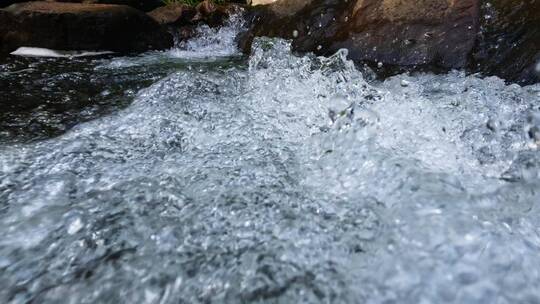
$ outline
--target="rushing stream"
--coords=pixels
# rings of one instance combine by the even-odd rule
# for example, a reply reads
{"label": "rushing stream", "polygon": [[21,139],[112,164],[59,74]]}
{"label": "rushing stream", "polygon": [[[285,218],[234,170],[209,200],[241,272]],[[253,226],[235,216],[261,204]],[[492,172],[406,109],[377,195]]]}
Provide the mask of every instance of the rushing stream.
{"label": "rushing stream", "polygon": [[[1,92],[11,106],[0,117],[0,303],[485,303],[540,303],[540,86],[507,85],[501,79],[472,77],[456,71],[443,75],[400,75],[378,82],[367,72],[358,71],[342,51],[330,58],[291,55],[287,41],[258,39],[250,58],[241,57],[233,46],[239,20],[220,30],[200,29],[206,35],[168,52],[151,52],[140,56],[63,59],[15,58],[0,67]],[[45,101],[40,107],[33,107],[37,100]]]}

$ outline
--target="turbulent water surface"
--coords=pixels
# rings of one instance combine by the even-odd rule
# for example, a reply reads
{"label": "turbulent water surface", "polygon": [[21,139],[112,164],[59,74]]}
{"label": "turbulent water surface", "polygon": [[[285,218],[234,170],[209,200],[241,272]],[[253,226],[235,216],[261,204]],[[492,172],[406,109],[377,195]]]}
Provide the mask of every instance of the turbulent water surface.
{"label": "turbulent water surface", "polygon": [[[342,51],[330,58],[292,56],[286,41],[259,39],[249,60],[240,58],[232,47],[235,25],[221,30],[201,29],[208,35],[171,51],[138,56],[85,59],[17,59],[1,66],[2,93],[14,98],[46,96],[42,107],[21,111],[17,102],[1,117],[0,190],[0,303],[447,303],[540,303],[540,85],[524,87],[506,84],[500,78],[479,78],[454,71],[445,75],[399,75],[380,82],[357,70]],[[57,109],[72,104],[79,103],[66,113]]]}

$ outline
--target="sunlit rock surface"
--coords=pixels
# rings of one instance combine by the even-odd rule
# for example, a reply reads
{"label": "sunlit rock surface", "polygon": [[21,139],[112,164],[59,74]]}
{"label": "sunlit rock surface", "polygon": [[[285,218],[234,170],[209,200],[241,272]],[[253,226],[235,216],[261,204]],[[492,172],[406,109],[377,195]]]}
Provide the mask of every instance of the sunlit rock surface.
{"label": "sunlit rock surface", "polygon": [[[540,131],[540,86],[506,85],[502,79],[467,76],[463,73],[399,75],[378,83],[369,72],[358,72],[343,50],[329,57],[292,56],[288,42],[275,39],[256,40],[250,59],[240,63],[232,45],[235,30],[233,25],[226,30],[204,29],[206,38],[183,45],[181,50],[102,60],[95,68],[96,72],[141,67],[152,69],[171,65],[172,57],[185,62],[137,94],[129,107],[75,127],[61,136],[27,144],[4,144],[0,146],[0,235],[0,302],[5,303],[210,303],[537,303],[540,299]],[[211,43],[221,52],[212,53]]]}

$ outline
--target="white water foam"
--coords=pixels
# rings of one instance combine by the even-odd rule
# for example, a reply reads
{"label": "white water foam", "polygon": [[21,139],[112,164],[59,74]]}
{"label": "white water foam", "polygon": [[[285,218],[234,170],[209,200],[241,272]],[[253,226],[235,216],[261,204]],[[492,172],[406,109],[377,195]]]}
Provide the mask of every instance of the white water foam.
{"label": "white water foam", "polygon": [[169,56],[186,59],[197,59],[221,57],[227,57],[241,54],[236,46],[235,39],[239,31],[243,29],[245,21],[240,15],[233,15],[226,23],[224,26],[216,28],[212,28],[206,25],[199,26],[196,30],[194,38],[179,42],[177,47],[174,48],[167,52]]}
{"label": "white water foam", "polygon": [[248,66],[213,70],[180,70],[139,93],[132,106],[111,116],[77,126],[63,136],[42,142],[0,147],[0,266],[1,298],[5,302],[52,302],[233,303],[261,302],[314,303],[535,303],[540,301],[540,160],[537,132],[540,127],[540,84],[526,87],[508,85],[496,77],[482,79],[462,73],[399,75],[378,83],[368,83],[342,50],[330,58],[294,57],[283,40],[257,39]]}
{"label": "white water foam", "polygon": [[133,57],[118,57],[111,61],[105,61],[103,65],[98,66],[97,69],[111,69],[122,68],[145,65],[146,66],[163,64],[163,62],[174,62],[175,60],[185,62],[201,62],[210,61],[222,58],[240,57],[242,54],[236,45],[235,38],[245,25],[244,19],[238,15],[233,15],[222,27],[216,28],[211,28],[206,25],[202,25],[196,28],[194,37],[188,40],[176,42],[176,46],[166,51],[151,51],[139,56]]}
{"label": "white water foam", "polygon": [[33,47],[20,47],[11,53],[11,55],[30,57],[40,57],[63,58],[67,58],[84,57],[105,55],[114,53],[110,51],[69,51],[55,50],[43,48]]}

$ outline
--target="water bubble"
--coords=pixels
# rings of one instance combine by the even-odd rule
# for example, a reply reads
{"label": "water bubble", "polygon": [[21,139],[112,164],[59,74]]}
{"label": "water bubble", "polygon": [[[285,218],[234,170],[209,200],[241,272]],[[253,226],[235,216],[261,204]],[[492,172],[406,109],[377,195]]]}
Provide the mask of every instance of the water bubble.
{"label": "water bubble", "polygon": [[498,131],[500,127],[500,122],[498,120],[491,118],[487,121],[486,126],[490,131],[494,132],[498,132]]}
{"label": "water bubble", "polygon": [[68,226],[67,230],[68,234],[72,235],[75,234],[80,231],[83,227],[84,226],[82,221],[80,217],[77,217],[71,221]]}

